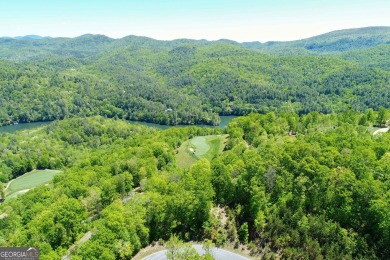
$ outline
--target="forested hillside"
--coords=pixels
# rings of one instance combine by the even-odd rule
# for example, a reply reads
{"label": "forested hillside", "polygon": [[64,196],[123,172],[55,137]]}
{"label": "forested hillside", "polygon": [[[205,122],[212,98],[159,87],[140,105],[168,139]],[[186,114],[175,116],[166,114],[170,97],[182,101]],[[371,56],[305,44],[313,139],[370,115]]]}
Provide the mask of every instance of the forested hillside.
{"label": "forested hillside", "polygon": [[224,152],[210,160],[200,160],[188,169],[179,168],[175,157],[176,149],[185,141],[196,136],[220,134],[222,130],[196,127],[176,128],[161,131],[101,117],[67,119],[37,130],[1,135],[3,169],[1,177],[3,182],[33,168],[47,168],[62,169],[64,173],[55,177],[51,185],[36,188],[0,205],[0,246],[17,246],[34,245],[40,247],[41,259],[58,259],[89,230],[93,236],[77,250],[73,251],[74,259],[128,259],[153,241],[166,241],[174,234],[184,241],[211,239],[217,246],[245,244],[254,256],[313,259],[318,258],[371,258],[388,259],[390,198],[389,193],[389,162],[390,134],[373,135],[369,130],[374,121],[389,119],[390,111],[382,109],[380,113],[369,110],[364,113],[356,113],[351,110],[338,114],[322,115],[316,112],[301,116],[291,113],[252,114],[233,120],[225,132],[230,135]]}
{"label": "forested hillside", "polygon": [[[0,135],[0,246],[39,246],[42,259],[59,259],[66,254],[78,259],[129,259],[149,244],[181,245],[180,241],[203,241],[210,246],[243,248],[254,257],[300,259],[390,259],[390,227],[390,134],[386,133],[390,118],[389,27],[374,27],[333,32],[300,41],[280,43],[239,43],[227,40],[212,41],[190,40],[160,41],[144,37],[132,36],[114,39],[101,35],[85,35],[74,38],[53,38],[34,36],[0,39],[0,125],[39,121],[54,121],[45,127]],[[49,184],[18,191],[19,198],[9,196],[10,181],[35,169],[52,169],[51,174],[59,172]],[[172,127],[163,131],[135,124],[128,124],[129,119],[171,125],[219,124],[219,115],[244,115],[233,120],[227,128]],[[187,248],[185,259],[203,259]],[[372,135],[379,127],[387,127],[381,133]],[[48,183],[52,178],[47,178],[40,183]]]}
{"label": "forested hillside", "polygon": [[279,55],[293,55],[326,54],[339,53],[347,51],[365,49],[376,46],[390,43],[390,27],[383,26],[381,27],[372,27],[349,29],[335,31],[304,39],[286,42],[267,42],[264,44],[249,43],[243,44],[254,49],[259,49]]}
{"label": "forested hillside", "polygon": [[362,50],[356,50],[345,52],[338,56],[348,61],[352,61],[358,64],[363,67],[374,68],[379,68],[390,72],[390,44],[385,44]]}
{"label": "forested hillside", "polygon": [[[288,53],[291,46],[316,42],[323,44],[327,42],[337,49],[337,54],[331,55],[327,51],[289,57],[274,56],[275,52],[263,46],[254,50],[253,44],[223,40],[214,42],[189,40],[159,41],[144,37],[130,36],[120,39],[113,39],[100,35],[85,35],[75,38],[0,38],[0,61],[2,69],[0,73],[0,125],[19,122],[44,121],[79,116],[97,115],[174,125],[179,124],[218,124],[218,115],[244,115],[251,112],[288,111],[304,114],[313,111],[325,113],[337,112],[352,108],[358,112],[371,108],[377,110],[380,106],[389,107],[390,99],[388,90],[390,75],[387,59],[388,27],[380,27],[330,33],[295,43],[287,43],[278,49]],[[345,37],[352,40],[347,49],[337,44]]]}

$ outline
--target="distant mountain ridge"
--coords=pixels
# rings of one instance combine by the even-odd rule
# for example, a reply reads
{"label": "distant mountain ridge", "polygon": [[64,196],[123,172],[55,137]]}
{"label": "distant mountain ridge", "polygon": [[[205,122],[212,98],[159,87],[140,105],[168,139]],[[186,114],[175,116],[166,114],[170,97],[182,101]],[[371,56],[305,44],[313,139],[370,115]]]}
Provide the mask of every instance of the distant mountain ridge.
{"label": "distant mountain ridge", "polygon": [[15,37],[12,38],[19,39],[31,39],[38,40],[46,38],[52,38],[50,37],[45,37],[37,35],[27,35],[23,36],[19,36]]}
{"label": "distant mountain ridge", "polygon": [[82,41],[89,40],[102,43],[122,42],[132,40],[154,41],[164,45],[167,43],[186,43],[195,44],[226,43],[250,49],[263,50],[269,52],[275,52],[280,53],[282,49],[302,49],[310,52],[327,53],[334,53],[367,48],[383,44],[390,44],[390,26],[378,26],[376,27],[368,27],[349,29],[338,30],[303,39],[290,41],[270,41],[263,43],[258,41],[250,42],[239,42],[227,39],[222,39],[215,41],[202,40],[184,39],[177,39],[169,41],[157,40],[148,37],[131,35],[116,39],[104,35],[96,34],[86,34],[72,38],[64,37],[45,37],[37,35],[30,35],[14,37],[0,37],[0,40],[8,39],[27,40],[52,40],[57,41],[58,39],[67,40],[78,40]]}
{"label": "distant mountain ridge", "polygon": [[[104,35],[94,34],[86,34],[73,38],[60,37],[56,38],[44,37],[37,35],[28,35],[14,38],[6,37],[0,38],[0,58],[11,60],[35,60],[55,55],[60,57],[91,58],[96,57],[106,51],[117,49],[127,46],[137,48],[144,47],[160,49],[170,49],[184,44],[199,45],[205,45],[226,44],[253,50],[260,51],[280,56],[296,56],[337,54],[352,51],[362,50],[382,45],[386,45],[390,43],[390,27],[371,27],[352,29],[334,31],[305,39],[293,41],[279,42],[268,42],[264,43],[256,42],[245,42],[241,43],[226,39],[221,39],[216,41],[183,39],[178,39],[169,41],[157,40],[148,37],[131,35],[118,39],[111,38]],[[347,56],[353,60],[353,57]]]}
{"label": "distant mountain ridge", "polygon": [[288,50],[297,50],[306,51],[306,54],[315,53],[338,53],[346,51],[363,49],[385,44],[390,44],[390,27],[383,26],[381,27],[369,27],[352,29],[338,30],[305,39],[285,42],[268,42],[256,46],[256,49],[263,50],[270,52],[282,52]]}
{"label": "distant mountain ridge", "polygon": [[218,115],[244,115],[251,112],[292,111],[299,113],[308,113],[312,111],[327,113],[344,111],[351,108],[357,111],[363,111],[369,108],[390,107],[389,85],[390,81],[390,27],[372,27],[337,31],[302,40],[289,42],[241,43],[224,39],[216,41],[181,39],[170,41],[155,40],[151,38],[131,35],[117,40],[103,35],[88,34],[73,38],[51,38],[32,36],[19,38],[0,38],[0,87],[1,104],[0,115],[0,124],[60,119],[76,115],[99,115],[166,124],[215,124],[218,120]]}

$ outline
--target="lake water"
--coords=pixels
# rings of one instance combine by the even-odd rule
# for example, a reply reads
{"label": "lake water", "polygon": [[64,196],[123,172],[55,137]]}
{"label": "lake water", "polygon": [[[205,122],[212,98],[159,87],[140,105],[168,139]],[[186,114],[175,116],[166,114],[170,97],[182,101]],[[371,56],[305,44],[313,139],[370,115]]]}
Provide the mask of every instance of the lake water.
{"label": "lake water", "polygon": [[[42,126],[46,126],[52,122],[33,122],[31,123],[26,123],[14,125],[9,125],[0,127],[0,134],[3,133],[15,133],[13,132],[24,130],[37,128]],[[151,123],[136,121],[128,121],[131,123],[135,123],[143,125],[160,129],[166,129],[172,127],[185,127],[189,125],[170,126],[166,125],[162,125]],[[231,120],[238,116],[220,116],[220,123],[219,127],[223,128],[227,126]],[[199,127],[205,127],[212,128],[215,126],[205,125],[195,125]]]}
{"label": "lake water", "polygon": [[28,129],[32,129],[47,125],[51,123],[52,122],[34,122],[30,123],[26,123],[14,125],[9,125],[0,127],[0,134],[3,133],[14,133],[14,132]]}

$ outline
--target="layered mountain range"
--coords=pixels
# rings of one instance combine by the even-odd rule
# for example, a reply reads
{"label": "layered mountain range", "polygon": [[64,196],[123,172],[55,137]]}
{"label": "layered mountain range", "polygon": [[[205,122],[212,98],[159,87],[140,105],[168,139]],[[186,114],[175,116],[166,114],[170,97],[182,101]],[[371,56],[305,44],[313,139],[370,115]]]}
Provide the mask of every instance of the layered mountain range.
{"label": "layered mountain range", "polygon": [[84,35],[74,38],[52,38],[33,35],[13,38],[0,38],[0,92],[1,98],[0,124],[60,119],[75,116],[99,115],[167,124],[218,124],[218,115],[244,115],[253,111],[264,112],[285,110],[301,113],[313,111],[328,113],[343,111],[351,108],[358,111],[390,106],[389,84],[390,80],[390,27],[370,27],[336,31],[302,40],[286,42],[252,42],[240,43],[228,40],[213,41],[182,39],[170,41],[160,41],[145,37],[129,36],[119,39],[114,39],[101,35]]}

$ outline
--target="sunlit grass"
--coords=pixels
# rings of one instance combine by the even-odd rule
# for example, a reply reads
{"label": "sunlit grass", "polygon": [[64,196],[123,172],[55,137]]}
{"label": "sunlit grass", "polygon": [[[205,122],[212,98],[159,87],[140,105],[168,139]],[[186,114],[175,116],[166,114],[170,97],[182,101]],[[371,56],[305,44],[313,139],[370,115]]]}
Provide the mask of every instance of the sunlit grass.
{"label": "sunlit grass", "polygon": [[5,196],[7,200],[11,198],[17,197],[17,195],[22,194],[35,187],[49,183],[53,179],[54,175],[62,172],[58,170],[34,170],[27,173],[11,181],[7,187],[5,191]]}
{"label": "sunlit grass", "polygon": [[200,159],[205,158],[210,160],[216,155],[222,152],[223,148],[224,148],[226,139],[227,139],[228,135],[210,135],[208,136],[200,136],[190,139],[185,142],[178,148],[177,157],[177,163],[179,167],[184,168],[189,168],[193,164]]}

